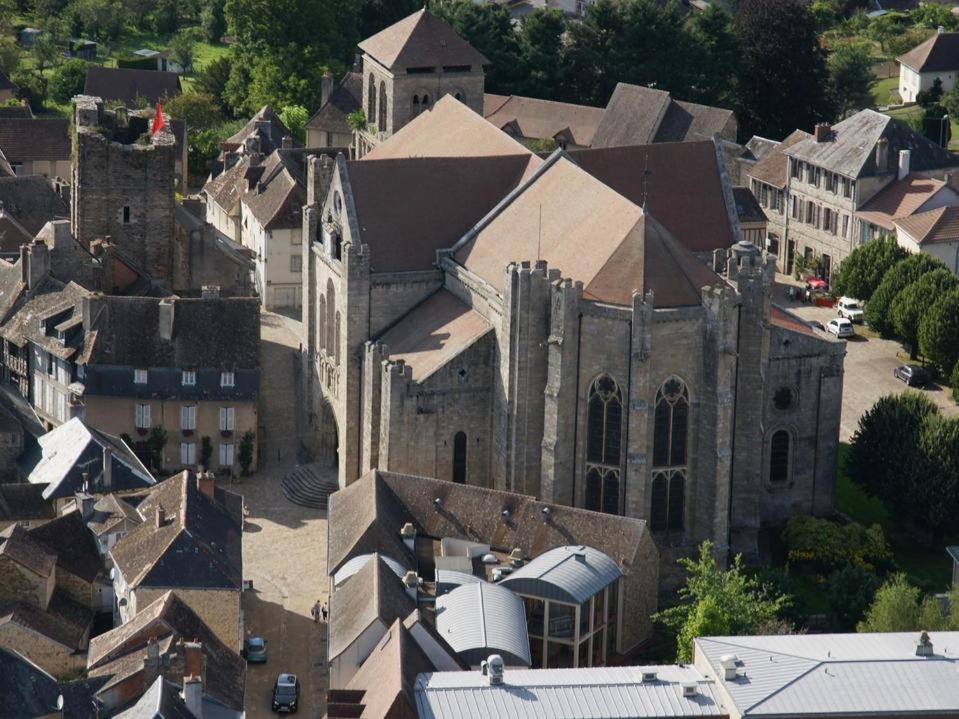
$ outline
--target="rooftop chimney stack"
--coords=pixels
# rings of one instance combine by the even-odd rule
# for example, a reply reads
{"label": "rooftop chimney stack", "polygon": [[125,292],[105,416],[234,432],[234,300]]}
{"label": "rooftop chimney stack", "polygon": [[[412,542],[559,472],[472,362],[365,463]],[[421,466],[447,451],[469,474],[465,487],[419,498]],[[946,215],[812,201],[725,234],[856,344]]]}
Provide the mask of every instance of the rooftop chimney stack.
{"label": "rooftop chimney stack", "polygon": [[202,719],[203,715],[203,704],[202,700],[203,690],[203,684],[202,680],[199,676],[191,675],[185,675],[183,682],[183,699],[187,709],[195,719]]}
{"label": "rooftop chimney stack", "polygon": [[736,679],[739,660],[737,656],[733,654],[722,655],[720,659],[720,664],[723,669],[724,675],[724,680],[728,681]]}
{"label": "rooftop chimney stack", "polygon": [[112,473],[112,467],[113,449],[105,445],[102,450],[102,483],[104,490],[111,491],[113,486]]}
{"label": "rooftop chimney stack", "polygon": [[937,27],[937,34],[941,35],[942,34],[945,32],[945,27],[941,25]]}
{"label": "rooftop chimney stack", "polygon": [[198,490],[212,501],[215,499],[215,475],[211,472],[201,472],[203,471],[197,473],[196,481]]}
{"label": "rooftop chimney stack", "polygon": [[898,180],[902,180],[910,173],[911,157],[911,150],[900,150],[899,155]]}
{"label": "rooftop chimney stack", "polygon": [[84,491],[76,494],[75,501],[84,522],[88,521],[92,517],[95,501],[96,501],[94,497]]}
{"label": "rooftop chimney stack", "polygon": [[922,631],[916,645],[916,656],[925,657],[933,656],[933,644],[928,634],[926,631]]}
{"label": "rooftop chimney stack", "polygon": [[881,137],[877,142],[875,148],[875,161],[876,169],[878,174],[885,174],[889,168],[889,154],[888,141],[885,137]]}
{"label": "rooftop chimney stack", "polygon": [[831,133],[831,124],[824,122],[820,122],[815,125],[814,132],[815,142],[820,143],[826,142],[830,139]]}
{"label": "rooftop chimney stack", "polygon": [[160,667],[159,647],[156,637],[150,637],[147,643],[145,655],[143,662],[144,676],[144,689],[149,688],[159,675]]}
{"label": "rooftop chimney stack", "polygon": [[157,506],[155,518],[156,518],[156,528],[161,528],[164,524],[166,520],[166,513],[164,508],[162,504]]}
{"label": "rooftop chimney stack", "polygon": [[403,580],[407,593],[414,601],[414,604],[417,600],[417,594],[419,582],[419,579],[415,571],[410,570],[404,575]]}
{"label": "rooftop chimney stack", "polygon": [[323,107],[328,101],[332,91],[334,80],[332,72],[327,68],[321,80],[321,98],[320,107]]}
{"label": "rooftop chimney stack", "polygon": [[293,148],[293,141],[291,135],[284,135],[281,140],[281,149],[288,150]]}
{"label": "rooftop chimney stack", "polygon": [[171,341],[174,329],[175,307],[175,303],[173,299],[168,298],[160,300],[158,308],[159,312],[158,323],[158,333],[161,339],[167,341]]}
{"label": "rooftop chimney stack", "polygon": [[410,522],[406,522],[400,530],[401,537],[406,547],[413,553],[415,550],[415,545],[416,531],[415,526]]}

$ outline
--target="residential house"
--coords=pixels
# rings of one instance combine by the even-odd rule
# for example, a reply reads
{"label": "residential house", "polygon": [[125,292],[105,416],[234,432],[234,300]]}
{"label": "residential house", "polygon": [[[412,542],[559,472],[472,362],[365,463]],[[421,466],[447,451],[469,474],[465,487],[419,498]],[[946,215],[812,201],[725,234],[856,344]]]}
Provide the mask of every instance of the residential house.
{"label": "residential house", "polygon": [[256,152],[265,156],[270,154],[275,150],[285,147],[289,149],[299,146],[272,106],[268,104],[262,107],[243,127],[220,144],[221,151],[219,161],[214,167],[214,178],[221,170],[228,168],[244,154]]}
{"label": "residential house", "polygon": [[26,529],[41,525],[55,518],[57,514],[52,503],[46,501],[43,497],[44,486],[21,483],[0,483],[0,531],[7,529],[10,525],[18,525]]}
{"label": "residential house", "polygon": [[217,487],[211,473],[197,475],[184,471],[157,485],[135,508],[143,521],[118,541],[110,551],[113,567],[113,581],[117,601],[116,616],[123,625],[134,620],[138,614],[171,590],[203,621],[223,644],[234,651],[239,651],[244,637],[241,598],[243,567],[242,538],[243,519],[242,496]]}
{"label": "residential house", "polygon": [[0,71],[0,102],[6,102],[14,98],[15,95],[19,89],[18,86],[9,79],[6,74]]}
{"label": "residential house", "polygon": [[74,417],[38,438],[41,457],[28,476],[29,483],[45,486],[43,497],[61,510],[73,504],[77,494],[102,495],[143,490],[152,487],[156,482],[153,476],[122,438],[95,429],[79,417]]}
{"label": "residential house", "polygon": [[126,68],[112,68],[90,65],[87,69],[85,85],[83,95],[98,97],[105,101],[121,101],[128,107],[133,108],[141,106],[145,103],[151,108],[159,102],[180,94],[181,86],[179,77],[176,73]]}
{"label": "residential house", "polygon": [[898,93],[903,102],[910,103],[916,102],[920,92],[930,90],[938,79],[941,83],[943,92],[948,93],[954,88],[959,70],[959,32],[947,32],[940,26],[935,34],[906,53],[896,58],[899,68],[899,76]]}
{"label": "residential house", "polygon": [[136,510],[136,506],[142,500],[144,495],[140,494],[121,497],[114,494],[110,494],[97,500],[93,504],[92,510],[86,520],[87,527],[94,535],[101,555],[109,561],[109,553],[117,541],[141,524],[143,520]]}
{"label": "residential house", "polygon": [[959,640],[959,632],[916,632],[903,633],[819,634],[771,636],[701,637],[694,640],[694,668],[713,681],[716,699],[726,708],[730,719],[754,717],[829,717],[859,719],[898,716],[928,717],[953,716],[959,713],[959,682],[954,681],[959,665],[954,648]]}
{"label": "residential house", "polygon": [[[257,405],[260,388],[260,345],[259,304],[257,298],[169,298],[119,297],[98,295],[87,297],[81,305],[85,337],[82,354],[76,357],[77,394],[86,424],[114,436],[130,436],[138,456],[152,458],[154,466],[190,469],[202,464],[228,474],[237,470],[245,435],[257,432]],[[148,439],[162,428],[166,441],[158,458]],[[256,467],[256,445],[253,441],[251,466]],[[203,454],[207,445],[211,455],[204,461]]]}
{"label": "residential house", "polygon": [[[349,125],[348,116],[362,106],[363,76],[360,68],[355,68],[345,74],[339,84],[323,95],[319,110],[312,116],[305,126],[307,146],[317,148],[325,147],[350,148],[353,143],[353,128]],[[324,76],[324,93],[332,80],[332,76]]]}
{"label": "residential house", "polygon": [[128,622],[91,639],[87,660],[88,677],[107,682],[95,692],[94,699],[106,714],[126,706],[141,696],[145,696],[158,676],[179,686],[191,674],[202,678],[202,693],[206,711],[212,716],[231,716],[244,708],[246,664],[233,647],[225,645],[189,605],[175,591],[165,591]]}
{"label": "residential house", "polygon": [[0,150],[16,175],[35,175],[52,180],[59,178],[68,181],[71,175],[71,145],[68,119],[58,118],[42,118],[0,117]]}
{"label": "residential house", "polygon": [[[485,93],[483,115],[486,120],[507,134],[534,149],[549,151],[558,147],[565,149],[590,147],[606,112],[603,108],[594,107],[519,96],[504,96]],[[634,144],[647,144],[645,141]]]}
{"label": "residential house", "polygon": [[761,249],[765,249],[767,233],[767,218],[765,213],[750,189],[745,187],[733,187],[732,189],[741,235],[743,240],[751,243]]}
{"label": "residential house", "polygon": [[20,255],[19,245],[30,243],[47,222],[69,217],[68,199],[58,191],[63,189],[41,176],[0,177],[0,257],[15,263]]}
{"label": "residential house", "polygon": [[[750,186],[762,206],[782,206],[782,215],[771,214],[770,232],[775,233],[779,249],[785,243],[785,261],[779,268],[791,272],[795,253],[801,253],[810,263],[819,260],[822,275],[827,279],[849,253],[872,236],[868,223],[861,222],[860,214],[874,197],[888,185],[913,173],[941,178],[949,168],[959,165],[959,158],[890,117],[872,110],[864,110],[832,126],[824,123],[817,125],[813,136],[790,135],[788,147],[780,147],[751,169]],[[775,176],[784,164],[786,173],[784,181]],[[778,194],[778,182],[783,182],[782,195]],[[780,238],[776,230],[781,226],[785,228]],[[780,152],[786,159],[785,164],[780,158]]]}
{"label": "residential house", "polygon": [[163,677],[158,677],[151,686],[133,706],[116,714],[116,719],[155,719],[159,717],[166,719],[200,719],[207,714],[222,717],[234,717],[241,719],[246,716],[244,710],[228,710],[218,703],[206,697],[204,680],[202,675],[185,676],[181,684],[174,683]]}
{"label": "residential house", "polygon": [[957,274],[959,274],[959,206],[950,206],[916,213],[907,217],[895,219],[897,244],[911,253],[925,252],[941,260]]}
{"label": "residential house", "polygon": [[12,649],[0,646],[0,705],[15,712],[15,716],[21,719],[62,719],[62,697],[59,684],[50,674],[25,656]]}

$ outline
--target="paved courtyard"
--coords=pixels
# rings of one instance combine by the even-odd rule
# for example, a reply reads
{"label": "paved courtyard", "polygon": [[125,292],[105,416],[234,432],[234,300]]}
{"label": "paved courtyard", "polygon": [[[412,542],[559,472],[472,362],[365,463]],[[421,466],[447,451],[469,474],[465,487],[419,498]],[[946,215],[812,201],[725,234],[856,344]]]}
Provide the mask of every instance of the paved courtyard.
{"label": "paved courtyard", "polygon": [[298,403],[302,396],[298,387],[296,322],[267,312],[262,317],[262,398],[260,408],[260,432],[261,463],[258,472],[236,483],[235,489],[244,495],[248,511],[244,536],[244,578],[253,582],[253,589],[243,594],[246,635],[259,634],[267,640],[268,663],[248,666],[245,706],[249,719],[277,716],[271,712],[272,686],[278,672],[294,672],[301,680],[300,716],[321,718],[325,712],[325,689],[327,684],[325,625],[313,621],[310,610],[317,599],[327,602],[326,559],[326,513],[301,507],[287,501],[280,486],[283,475],[297,463],[300,438]]}
{"label": "paved courtyard", "polygon": [[[857,336],[847,341],[847,353],[844,365],[842,417],[840,431],[840,441],[848,441],[857,428],[859,418],[882,396],[905,391],[907,386],[893,376],[894,369],[904,361],[896,355],[905,351],[897,341],[882,339],[869,333],[869,337],[861,334],[863,327],[856,324]],[[802,318],[825,323],[837,316],[835,309],[819,307],[797,302],[790,302],[786,295],[788,285],[781,276],[776,278],[782,283],[777,285],[776,302],[789,309]],[[945,413],[954,414],[959,413],[959,407],[947,396],[943,387],[936,385],[920,391],[934,401]]]}

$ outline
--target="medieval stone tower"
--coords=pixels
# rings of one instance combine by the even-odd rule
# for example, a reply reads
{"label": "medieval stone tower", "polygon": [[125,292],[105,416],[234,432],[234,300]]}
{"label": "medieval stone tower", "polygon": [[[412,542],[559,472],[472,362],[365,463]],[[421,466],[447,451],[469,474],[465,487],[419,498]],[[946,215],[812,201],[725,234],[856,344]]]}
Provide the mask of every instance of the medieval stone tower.
{"label": "medieval stone tower", "polygon": [[150,117],[136,116],[125,110],[106,111],[100,98],[80,95],[74,99],[74,128],[72,138],[71,230],[75,238],[86,247],[97,238],[109,236],[119,250],[157,281],[170,283],[173,267],[174,220],[174,172],[176,153],[176,141],[168,126],[151,135],[149,131]]}

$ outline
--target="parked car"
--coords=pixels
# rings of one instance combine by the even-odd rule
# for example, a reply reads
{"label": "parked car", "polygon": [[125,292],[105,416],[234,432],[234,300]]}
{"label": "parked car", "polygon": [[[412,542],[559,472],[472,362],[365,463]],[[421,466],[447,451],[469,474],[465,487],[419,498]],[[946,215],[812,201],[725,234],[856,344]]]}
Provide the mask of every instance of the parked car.
{"label": "parked car", "polygon": [[917,386],[921,387],[929,385],[931,381],[931,374],[927,369],[919,365],[911,364],[905,364],[897,367],[894,371],[894,376],[898,379],[904,382],[909,386]]}
{"label": "parked car", "polygon": [[245,639],[244,656],[248,663],[266,663],[267,657],[266,640],[258,636],[253,636]]}
{"label": "parked car", "polygon": [[805,285],[807,289],[813,292],[828,292],[828,284],[824,279],[812,276],[807,276],[805,279]]}
{"label": "parked car", "polygon": [[864,314],[862,304],[859,300],[845,296],[840,298],[837,304],[837,313],[840,317],[844,317],[854,323],[863,323]]}
{"label": "parked car", "polygon": [[286,673],[280,673],[277,678],[274,686],[272,702],[272,708],[274,712],[284,713],[288,712],[293,713],[297,712],[300,687],[298,679],[294,674]]}
{"label": "parked car", "polygon": [[854,336],[855,332],[852,324],[847,318],[837,318],[829,321],[826,326],[826,331],[830,333],[834,334],[838,337],[843,338]]}

